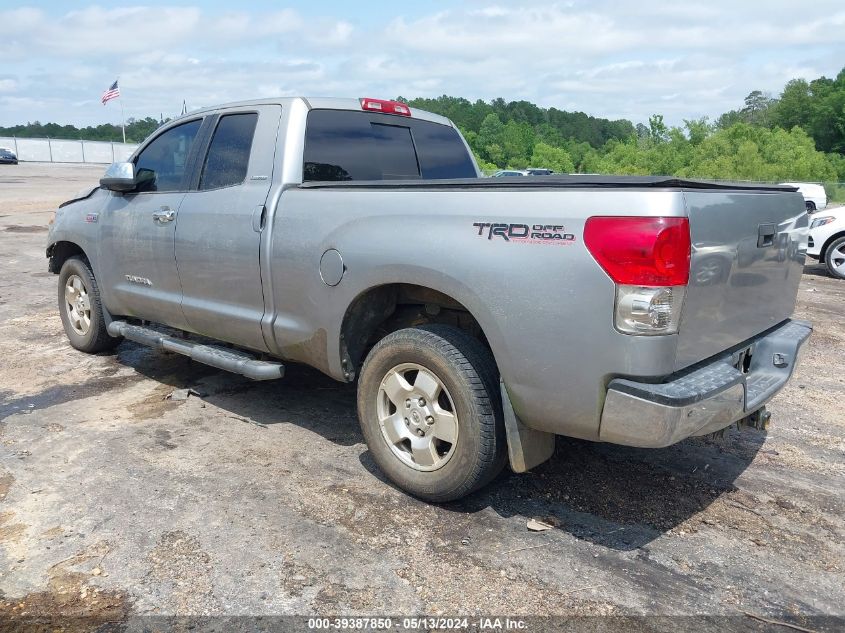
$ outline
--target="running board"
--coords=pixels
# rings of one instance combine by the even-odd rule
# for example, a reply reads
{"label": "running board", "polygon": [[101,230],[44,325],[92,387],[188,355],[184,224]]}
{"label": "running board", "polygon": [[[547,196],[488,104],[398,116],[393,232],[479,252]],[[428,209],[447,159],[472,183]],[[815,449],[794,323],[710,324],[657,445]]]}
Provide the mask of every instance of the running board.
{"label": "running board", "polygon": [[281,378],[284,374],[284,365],[277,362],[263,361],[255,359],[247,353],[220,347],[196,343],[164,334],[152,328],[129,324],[124,321],[113,321],[108,326],[108,333],[114,337],[121,337],[151,347],[185,355],[198,362],[248,377],[254,380],[267,380]]}

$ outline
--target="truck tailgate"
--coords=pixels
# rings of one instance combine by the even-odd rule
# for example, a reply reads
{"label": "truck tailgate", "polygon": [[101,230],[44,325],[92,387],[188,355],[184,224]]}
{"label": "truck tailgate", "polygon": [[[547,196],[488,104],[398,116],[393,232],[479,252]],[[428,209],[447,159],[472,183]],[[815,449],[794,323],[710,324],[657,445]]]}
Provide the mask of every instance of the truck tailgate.
{"label": "truck tailgate", "polygon": [[675,369],[681,369],[739,344],[787,319],[793,311],[804,262],[807,222],[803,199],[799,193],[767,191],[704,191],[684,190],[684,196],[689,218],[692,246],[689,283],[680,322]]}

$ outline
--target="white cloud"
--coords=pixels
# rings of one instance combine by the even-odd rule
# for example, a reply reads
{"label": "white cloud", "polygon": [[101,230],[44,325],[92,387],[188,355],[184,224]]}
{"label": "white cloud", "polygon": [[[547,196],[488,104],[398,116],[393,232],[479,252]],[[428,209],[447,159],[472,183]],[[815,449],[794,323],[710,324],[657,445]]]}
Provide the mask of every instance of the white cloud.
{"label": "white cloud", "polygon": [[97,104],[99,94],[119,74],[128,115],[141,116],[178,111],[183,98],[197,106],[261,95],[434,96],[442,94],[488,99],[499,96],[610,117],[643,121],[653,112],[663,112],[670,123],[736,108],[747,93],[756,88],[777,93],[789,78],[836,74],[845,59],[845,13],[840,0],[816,0],[799,8],[789,0],[734,2],[717,0],[670,4],[660,0],[620,3],[613,0],[575,0],[565,3],[529,0],[518,3],[478,2],[404,18],[400,4],[391,15],[365,21],[351,4],[343,15],[326,16],[289,8],[258,12],[240,4],[232,11],[216,12],[194,7],[97,6],[57,13],[29,7],[0,11],[0,21],[11,35],[11,54],[6,56],[0,91],[19,100],[2,102],[0,125],[26,120],[37,109],[39,117],[93,123],[115,113]]}
{"label": "white cloud", "polygon": [[[23,8],[0,12],[0,23],[10,25],[14,41],[30,52],[64,55],[101,58],[109,53],[123,56],[146,53],[151,50],[216,50],[231,45],[247,47],[270,37],[296,34],[308,30],[309,26],[297,11],[287,9],[265,14],[232,11],[212,16],[195,7],[120,7],[106,9],[98,5],[54,17],[40,9]],[[328,40],[336,42],[347,41],[353,29],[351,24],[342,20],[323,20],[313,26],[314,33],[303,33],[317,42],[319,34],[324,34]]]}
{"label": "white cloud", "polygon": [[97,6],[77,11],[72,11],[56,19],[42,10],[22,9],[0,13],[0,23],[10,25],[15,39],[31,52],[41,56],[45,54],[70,55],[77,59],[83,56],[126,55],[161,47],[180,41],[196,29],[202,14],[198,8],[158,8],[140,7],[105,9]]}

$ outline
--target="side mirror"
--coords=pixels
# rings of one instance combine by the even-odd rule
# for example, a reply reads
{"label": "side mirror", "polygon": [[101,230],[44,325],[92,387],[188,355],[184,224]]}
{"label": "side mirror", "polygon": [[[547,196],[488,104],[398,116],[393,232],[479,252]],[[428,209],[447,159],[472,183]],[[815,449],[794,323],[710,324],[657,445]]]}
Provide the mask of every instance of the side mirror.
{"label": "side mirror", "polygon": [[135,165],[130,162],[115,162],[109,167],[104,175],[100,180],[100,186],[105,189],[117,192],[128,192],[134,190],[137,186],[135,171]]}

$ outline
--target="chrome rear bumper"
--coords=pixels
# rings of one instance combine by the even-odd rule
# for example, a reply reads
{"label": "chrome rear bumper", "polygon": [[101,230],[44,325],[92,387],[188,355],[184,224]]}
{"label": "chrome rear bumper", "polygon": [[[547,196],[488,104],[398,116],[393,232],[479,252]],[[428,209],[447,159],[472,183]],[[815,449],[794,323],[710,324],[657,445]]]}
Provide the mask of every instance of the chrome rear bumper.
{"label": "chrome rear bumper", "polygon": [[[703,435],[720,430],[750,415],[765,405],[788,381],[794,370],[800,348],[812,332],[812,325],[807,321],[788,320],[776,328],[744,344],[740,350],[696,366],[672,376],[665,382],[657,384],[638,382],[626,379],[614,379],[609,383],[602,415],[599,437],[602,441],[640,447],[666,447],[690,436]],[[751,362],[746,374],[735,367],[741,352],[750,351]]]}

